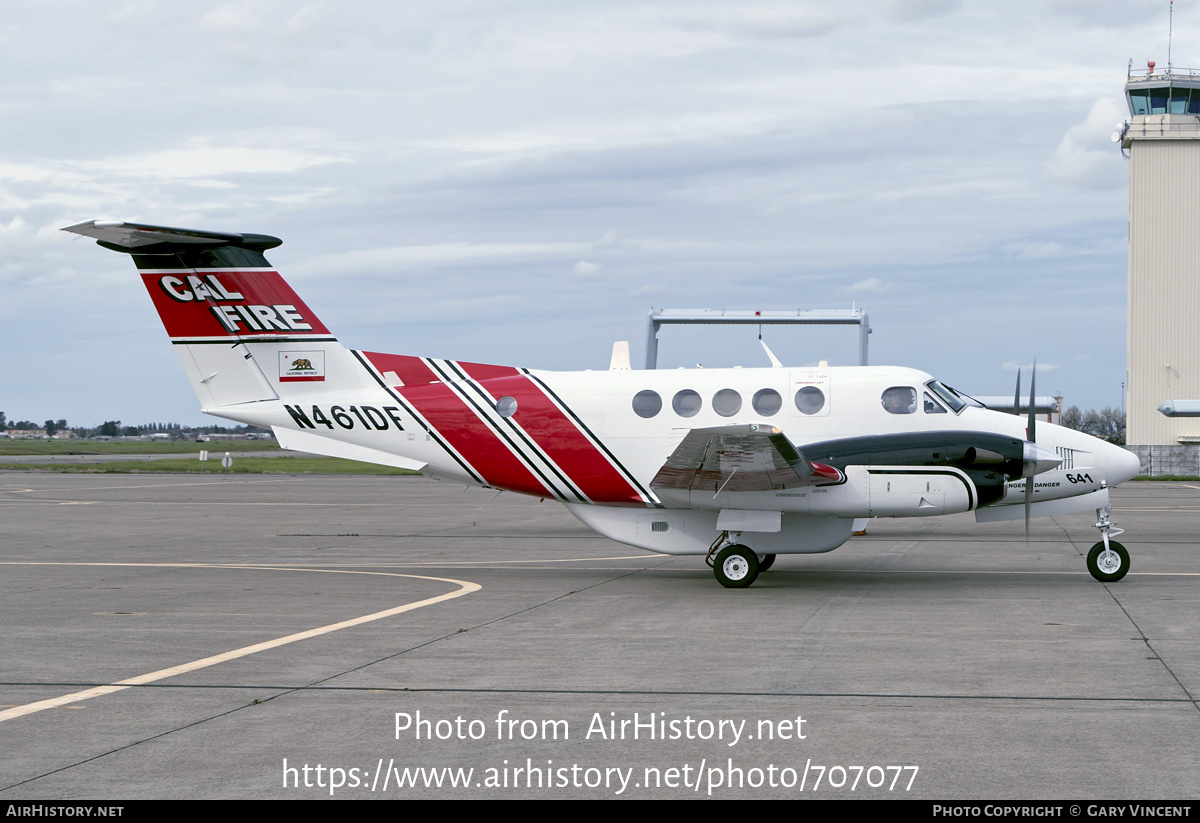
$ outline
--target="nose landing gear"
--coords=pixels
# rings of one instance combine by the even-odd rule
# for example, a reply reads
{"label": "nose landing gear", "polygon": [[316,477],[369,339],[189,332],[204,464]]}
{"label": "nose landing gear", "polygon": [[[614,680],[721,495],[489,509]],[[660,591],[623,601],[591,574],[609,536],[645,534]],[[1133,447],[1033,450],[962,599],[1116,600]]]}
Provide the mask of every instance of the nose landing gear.
{"label": "nose landing gear", "polygon": [[1124,530],[1116,527],[1108,517],[1111,512],[1111,504],[1107,504],[1103,507],[1096,509],[1098,521],[1093,525],[1101,531],[1102,540],[1092,546],[1087,556],[1087,567],[1090,574],[1096,579],[1102,582],[1116,582],[1123,578],[1129,570],[1130,560],[1128,552],[1122,544],[1109,538],[1122,534]]}

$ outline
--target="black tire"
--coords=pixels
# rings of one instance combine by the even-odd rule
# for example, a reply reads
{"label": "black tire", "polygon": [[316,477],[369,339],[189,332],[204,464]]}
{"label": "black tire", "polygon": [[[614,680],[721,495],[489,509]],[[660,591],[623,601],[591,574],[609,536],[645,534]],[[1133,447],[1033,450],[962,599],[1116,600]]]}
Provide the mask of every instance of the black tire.
{"label": "black tire", "polygon": [[758,556],[758,572],[760,573],[769,570],[773,565],[776,559],[776,554],[765,554]]}
{"label": "black tire", "polygon": [[1115,541],[1110,540],[1108,545],[1112,553],[1116,555],[1116,561],[1115,568],[1112,557],[1105,558],[1103,568],[1101,564],[1101,556],[1104,552],[1105,546],[1103,541],[1096,543],[1090,550],[1087,557],[1087,568],[1091,575],[1096,579],[1102,582],[1116,582],[1123,578],[1129,570],[1130,562],[1129,554],[1123,545]]}
{"label": "black tire", "polygon": [[744,588],[750,586],[757,577],[759,568],[756,554],[748,547],[737,543],[723,548],[717,555],[713,568],[716,579],[723,586],[729,588]]}

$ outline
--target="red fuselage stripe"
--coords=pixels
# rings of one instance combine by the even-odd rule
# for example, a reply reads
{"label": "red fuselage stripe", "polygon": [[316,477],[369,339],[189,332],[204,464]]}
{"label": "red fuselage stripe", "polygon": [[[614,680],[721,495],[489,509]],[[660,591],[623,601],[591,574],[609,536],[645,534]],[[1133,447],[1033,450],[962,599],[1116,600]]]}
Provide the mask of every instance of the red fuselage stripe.
{"label": "red fuselage stripe", "polygon": [[440,382],[439,376],[435,374],[421,358],[413,356],[398,355],[363,351],[362,353],[380,373],[394,372],[405,386],[413,386],[424,385],[434,382]]}
{"label": "red fuselage stripe", "polygon": [[437,375],[417,357],[362,352],[380,373],[394,371],[405,385],[397,390],[441,437],[471,465],[491,486],[543,497],[557,497],[512,452],[453,389],[438,380]]}
{"label": "red fuselage stripe", "polygon": [[[512,418],[587,498],[596,503],[645,506],[646,501],[585,435],[531,379],[514,369],[510,369],[507,376],[483,377],[476,376],[489,373],[472,364],[458,363],[495,399],[509,395],[517,401],[517,411]],[[493,371],[499,367],[486,367]]]}

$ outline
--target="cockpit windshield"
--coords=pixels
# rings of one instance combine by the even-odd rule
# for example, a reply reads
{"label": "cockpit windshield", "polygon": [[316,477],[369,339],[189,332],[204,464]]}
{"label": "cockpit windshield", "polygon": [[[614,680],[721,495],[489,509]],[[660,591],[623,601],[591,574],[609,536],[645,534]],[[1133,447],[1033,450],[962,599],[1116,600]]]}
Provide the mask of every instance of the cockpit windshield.
{"label": "cockpit windshield", "polygon": [[936,380],[931,380],[924,385],[951,407],[955,414],[960,413],[967,406],[983,407],[983,404],[973,398],[950,387]]}

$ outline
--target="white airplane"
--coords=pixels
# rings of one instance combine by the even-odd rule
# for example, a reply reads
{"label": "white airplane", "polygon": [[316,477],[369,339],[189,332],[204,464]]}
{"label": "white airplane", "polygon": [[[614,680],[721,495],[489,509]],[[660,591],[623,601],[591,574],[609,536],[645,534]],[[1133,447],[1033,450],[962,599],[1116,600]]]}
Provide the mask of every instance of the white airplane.
{"label": "white airplane", "polygon": [[1087,568],[1099,581],[1119,581],[1130,567],[1127,550],[1111,538],[1121,533],[1110,520],[1108,488],[1136,476],[1140,463],[1133,453],[1080,432],[991,410],[919,370],[894,367],[849,367],[555,372],[345,349],[263,256],[283,241],[266,235],[207,232],[111,221],[85,221],[63,230],[95,238],[102,247],[131,254],[206,414],[271,429],[283,448],[412,469],[430,476],[557,500],[582,522],[609,538],[658,553],[703,555],[724,587],[747,587],[781,555],[828,552],[848,541],[856,518],[931,516],[974,511],[978,521],[1021,519],[1028,518],[1095,510],[1102,539],[1088,553]]}

